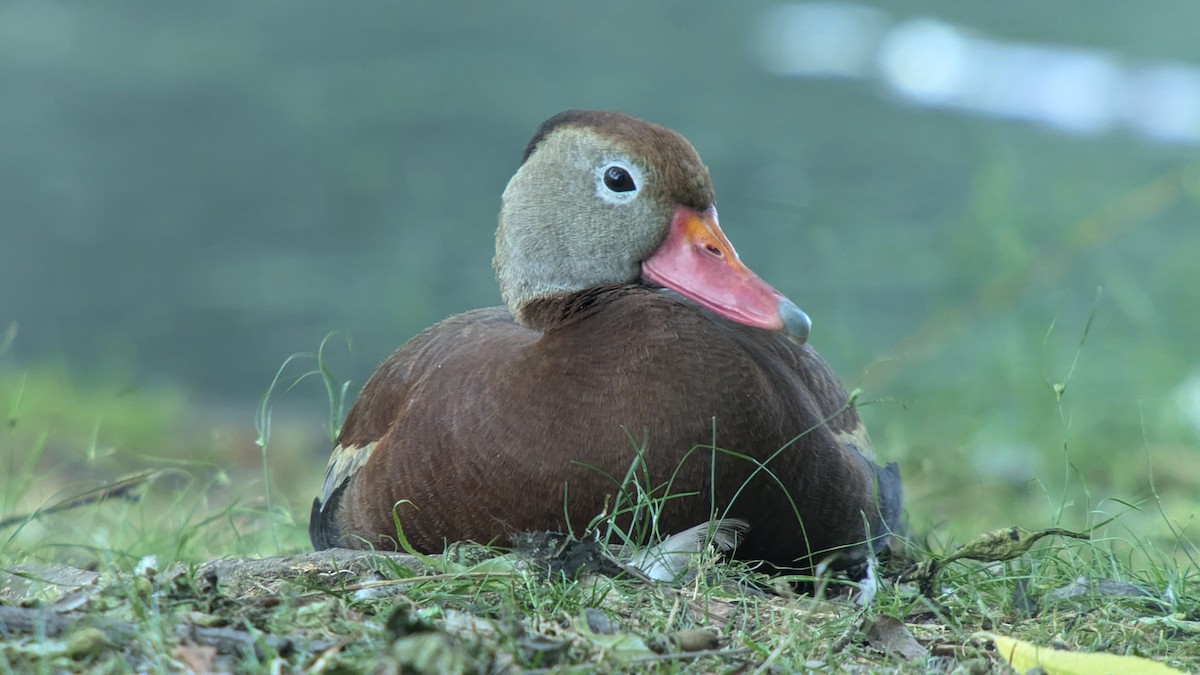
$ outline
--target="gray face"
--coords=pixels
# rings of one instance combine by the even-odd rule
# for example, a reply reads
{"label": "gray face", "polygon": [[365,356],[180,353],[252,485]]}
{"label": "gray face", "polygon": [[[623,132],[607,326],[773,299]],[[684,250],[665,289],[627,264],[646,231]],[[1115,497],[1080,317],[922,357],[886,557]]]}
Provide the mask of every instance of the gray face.
{"label": "gray face", "polygon": [[712,201],[707,172],[689,144],[675,133],[624,116],[599,118],[599,125],[565,125],[550,130],[538,143],[505,189],[497,234],[494,266],[505,303],[519,317],[519,308],[532,299],[610,284],[628,283],[640,279],[640,263],[663,242],[677,203]]}

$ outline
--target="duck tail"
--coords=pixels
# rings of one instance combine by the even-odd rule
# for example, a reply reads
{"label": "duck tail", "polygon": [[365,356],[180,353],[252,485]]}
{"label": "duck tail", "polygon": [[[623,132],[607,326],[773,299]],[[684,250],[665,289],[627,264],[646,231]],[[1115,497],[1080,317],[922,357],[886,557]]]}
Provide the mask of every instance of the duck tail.
{"label": "duck tail", "polygon": [[344,482],[331,492],[327,500],[323,503],[319,497],[314,499],[310,516],[309,529],[310,540],[314,550],[325,550],[342,546],[343,533],[335,515],[342,495],[348,482]]}

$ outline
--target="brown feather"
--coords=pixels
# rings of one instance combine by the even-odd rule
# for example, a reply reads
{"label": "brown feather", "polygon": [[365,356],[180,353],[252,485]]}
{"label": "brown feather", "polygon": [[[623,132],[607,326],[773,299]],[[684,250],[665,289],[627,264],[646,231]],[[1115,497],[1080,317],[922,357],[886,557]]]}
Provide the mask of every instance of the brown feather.
{"label": "brown feather", "polygon": [[[635,440],[648,440],[645,458],[653,485],[673,479],[672,493],[699,493],[666,503],[659,526],[665,532],[678,531],[716,515],[747,519],[754,526],[737,555],[806,568],[840,548],[846,561],[860,559],[868,532],[878,538],[895,526],[899,515],[899,482],[893,466],[884,471],[873,464],[860,421],[835,376],[812,348],[793,344],[782,335],[728,322],[670,293],[634,284],[593,289],[532,304],[526,312],[545,333],[518,325],[506,308],[482,309],[450,318],[423,332],[391,356],[368,382],[347,419],[338,446],[360,448],[379,443],[360,471],[348,478],[334,514],[313,507],[342,545],[394,548],[393,506],[405,499],[414,507],[398,507],[406,536],[420,551],[438,551],[450,540],[505,541],[512,531],[565,529],[564,497],[576,532],[603,510],[616,488],[581,462],[619,478],[635,458]],[[754,463],[711,450],[715,420],[716,447],[767,462],[769,471],[756,471]],[[859,433],[853,446],[838,439]]]}

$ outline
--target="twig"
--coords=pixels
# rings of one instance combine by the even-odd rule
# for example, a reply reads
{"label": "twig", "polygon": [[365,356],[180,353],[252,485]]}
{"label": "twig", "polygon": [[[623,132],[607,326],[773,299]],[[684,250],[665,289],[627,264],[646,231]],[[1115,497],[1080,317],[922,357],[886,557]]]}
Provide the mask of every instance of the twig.
{"label": "twig", "polygon": [[675,652],[631,659],[628,663],[632,664],[637,663],[650,663],[671,660],[696,659],[712,656],[724,657],[729,656],[740,656],[752,653],[756,650],[746,647],[731,649],[719,649],[703,650],[688,652]]}
{"label": "twig", "polygon": [[152,480],[167,473],[183,473],[176,470],[153,470],[143,472],[122,478],[112,483],[98,487],[27,514],[13,516],[0,520],[0,529],[28,522],[38,518],[114,499],[123,499],[136,502],[141,496],[134,492]]}

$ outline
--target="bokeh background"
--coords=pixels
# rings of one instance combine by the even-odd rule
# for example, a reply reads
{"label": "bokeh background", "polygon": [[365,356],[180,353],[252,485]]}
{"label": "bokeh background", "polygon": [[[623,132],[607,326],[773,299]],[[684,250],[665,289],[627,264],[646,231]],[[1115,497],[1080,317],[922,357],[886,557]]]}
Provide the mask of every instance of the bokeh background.
{"label": "bokeh background", "polygon": [[[2,515],[29,510],[143,466],[182,468],[204,505],[274,491],[273,509],[297,547],[327,458],[330,415],[326,389],[313,377],[274,400],[268,452],[256,446],[259,404],[288,355],[316,351],[328,334],[324,364],[352,395],[380,360],[419,330],[454,312],[500,303],[489,265],[499,196],[536,124],[562,108],[615,108],[676,129],[693,141],[712,171],[725,230],[746,262],[815,318],[812,341],[859,396],[881,458],[902,464],[913,531],[958,536],[1008,524],[1085,526],[1116,512],[1129,536],[1187,537],[1200,501],[1200,149],[1200,4],[1165,0],[1151,8],[1111,1],[799,3],[754,2],[440,3],[259,1],[83,3],[7,0],[0,9],[0,403],[9,421],[1,447]],[[61,523],[24,528],[29,537],[75,536]],[[314,363],[295,359],[285,370],[278,393]]]}

